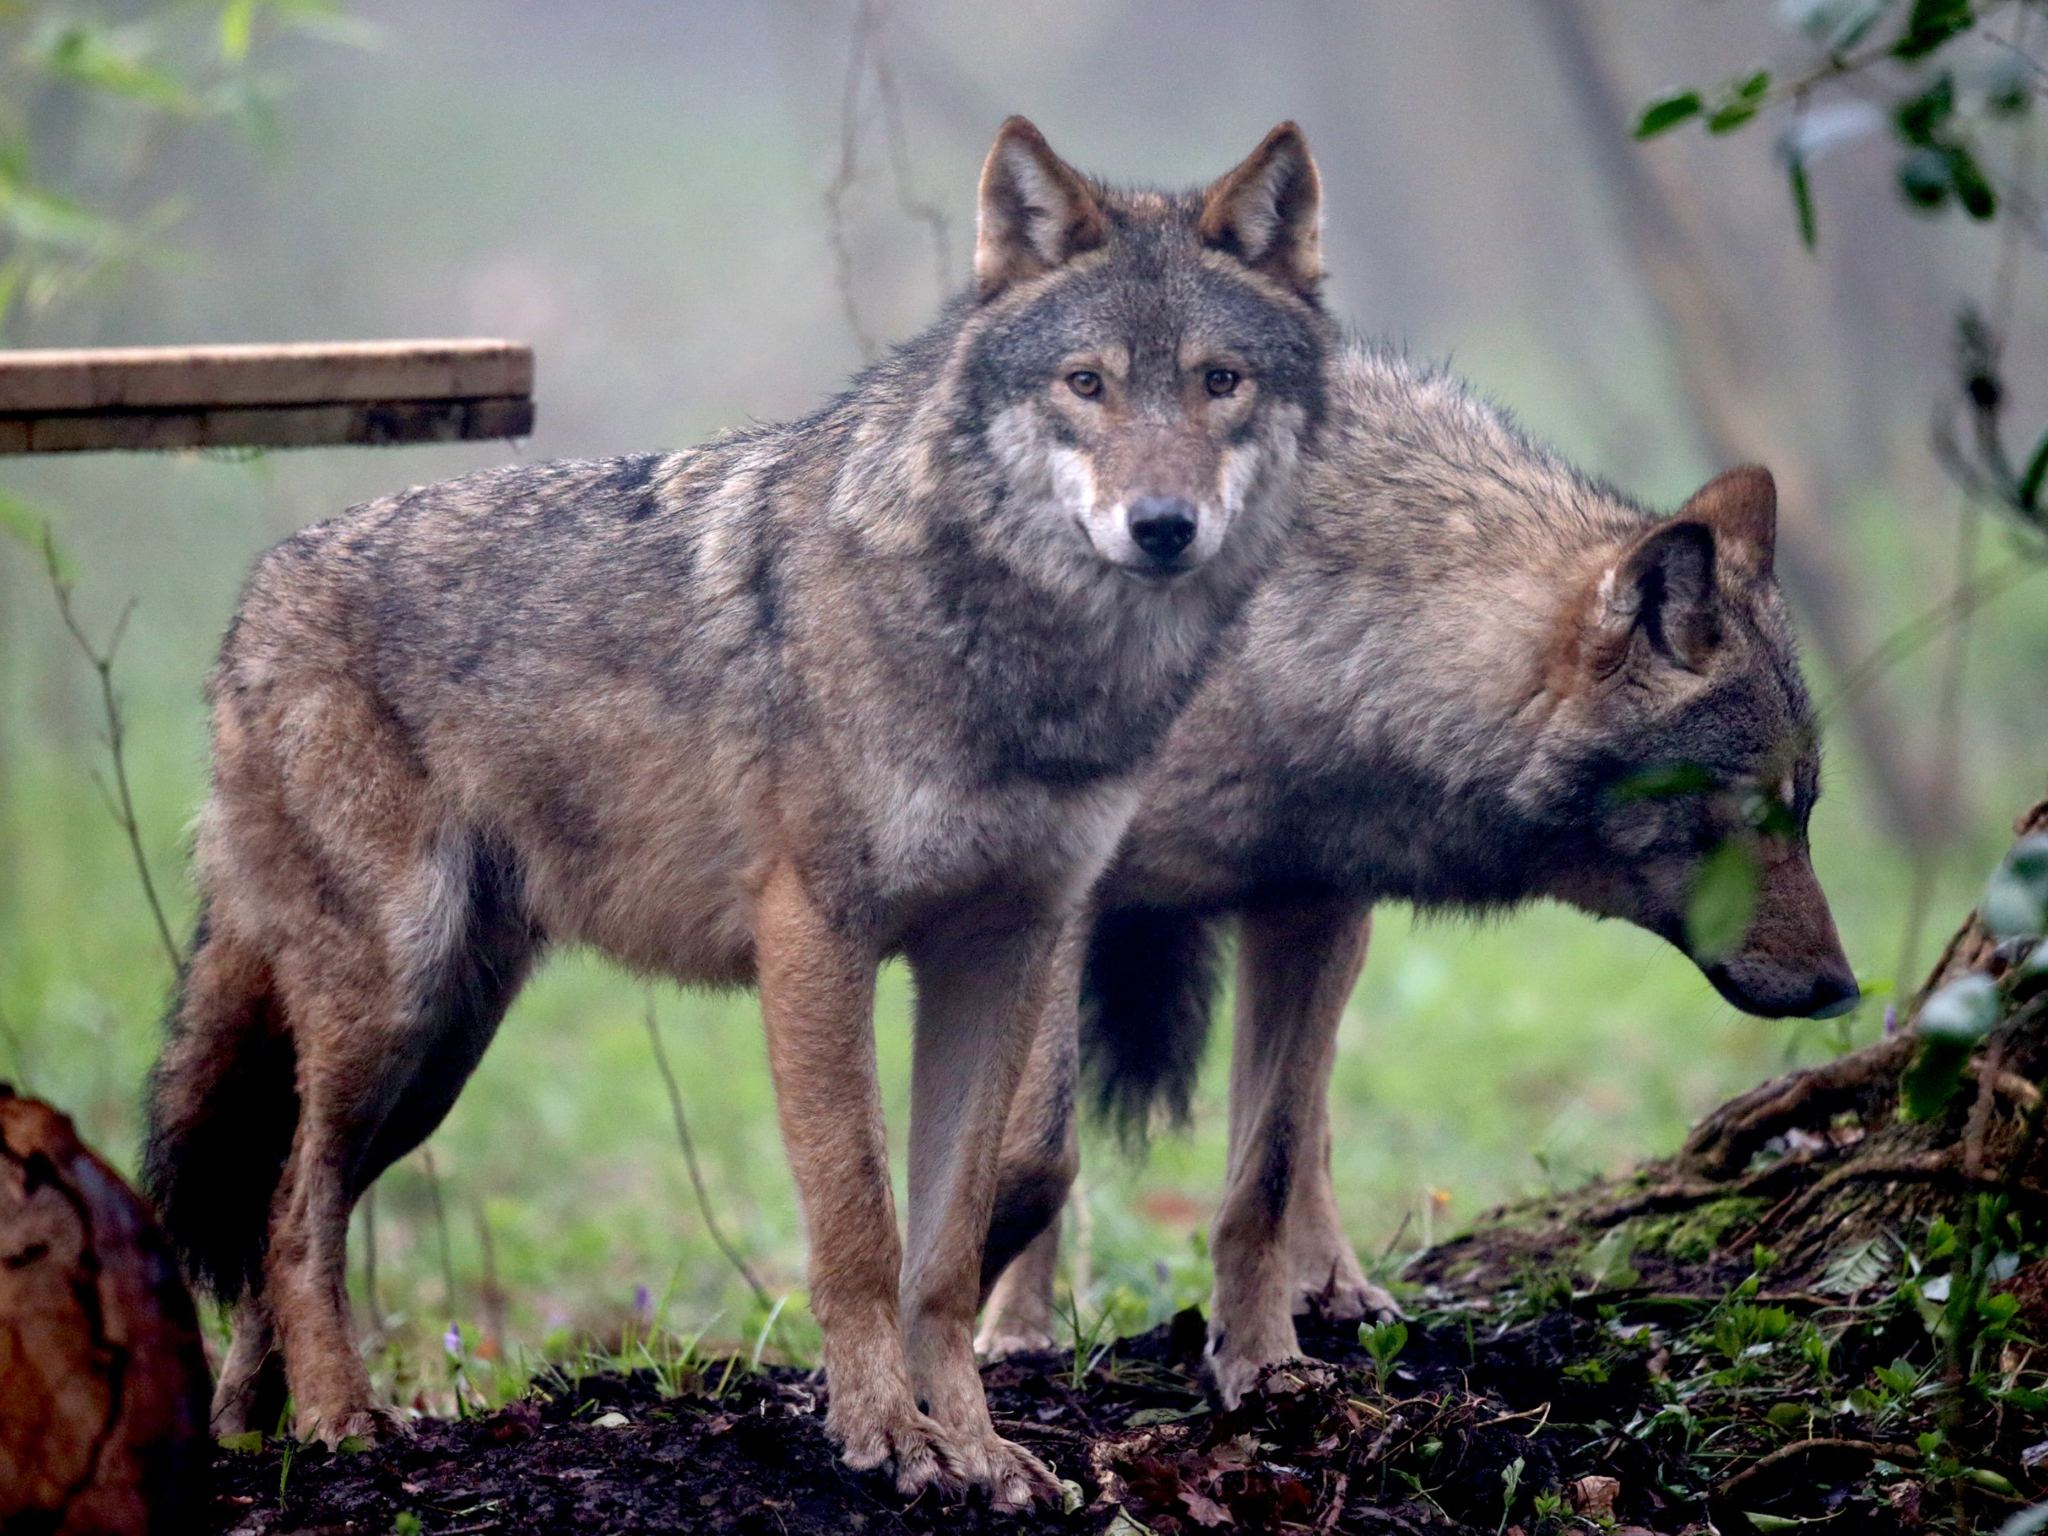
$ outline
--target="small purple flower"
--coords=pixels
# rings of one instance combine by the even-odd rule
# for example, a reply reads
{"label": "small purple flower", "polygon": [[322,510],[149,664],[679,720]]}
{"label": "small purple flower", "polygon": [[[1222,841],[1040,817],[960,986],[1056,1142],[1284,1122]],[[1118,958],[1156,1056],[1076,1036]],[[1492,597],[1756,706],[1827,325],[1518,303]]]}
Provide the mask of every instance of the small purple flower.
{"label": "small purple flower", "polygon": [[1886,1037],[1891,1037],[1897,1033],[1899,1020],[1896,1004],[1886,1004],[1883,1015],[1883,1032]]}
{"label": "small purple flower", "polygon": [[651,1323],[653,1316],[653,1300],[650,1289],[644,1284],[635,1286],[633,1298],[633,1311],[637,1320],[643,1324]]}
{"label": "small purple flower", "polygon": [[463,1342],[459,1326],[455,1323],[451,1323],[442,1340],[445,1352],[452,1358],[459,1360],[463,1352]]}

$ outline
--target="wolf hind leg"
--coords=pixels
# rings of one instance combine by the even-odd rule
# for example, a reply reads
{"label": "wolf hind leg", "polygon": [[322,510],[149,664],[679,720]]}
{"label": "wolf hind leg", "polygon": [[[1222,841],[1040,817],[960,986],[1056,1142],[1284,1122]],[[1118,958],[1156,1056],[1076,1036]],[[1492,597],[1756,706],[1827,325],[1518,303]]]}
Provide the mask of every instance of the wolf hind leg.
{"label": "wolf hind leg", "polygon": [[[453,855],[457,880],[415,878],[411,888],[430,893],[447,908],[398,925],[329,923],[278,960],[280,982],[298,1051],[301,1116],[274,1211],[263,1288],[283,1351],[300,1436],[334,1443],[351,1436],[373,1437],[393,1420],[372,1405],[367,1375],[354,1341],[345,1285],[347,1224],[354,1205],[378,1174],[435,1130],[480,1058],[530,965],[539,937],[523,914],[516,871],[504,852],[465,843]],[[423,932],[444,936],[432,949],[409,943],[402,937]]]}
{"label": "wolf hind leg", "polygon": [[277,1347],[274,1320],[259,1291],[251,1289],[238,1300],[233,1309],[231,1342],[222,1364],[210,1411],[210,1427],[215,1436],[256,1431],[267,1434],[277,1431],[287,1403],[288,1392],[283,1358]]}
{"label": "wolf hind leg", "polygon": [[1040,1019],[1006,1123],[989,1234],[983,1257],[984,1318],[975,1340],[976,1352],[990,1359],[1053,1348],[1054,1294],[1060,1241],[1059,1222],[1079,1165],[1076,1087],[1078,1074],[1077,995],[1084,931],[1064,934],[1055,955]]}
{"label": "wolf hind leg", "polygon": [[[1298,1264],[1331,1269],[1316,1280],[1319,1290],[1334,1272],[1346,1277],[1358,1267],[1335,1223],[1334,1204],[1300,1203],[1328,1154],[1327,1088],[1334,1061],[1337,1028],[1366,954],[1366,911],[1347,902],[1311,902],[1247,914],[1242,926],[1238,999],[1230,1082],[1229,1166],[1225,1195],[1211,1231],[1216,1283],[1210,1326],[1209,1362],[1219,1393],[1233,1407],[1265,1366],[1300,1353],[1294,1325]],[[1302,1214],[1306,1257],[1291,1242],[1297,1214]]]}

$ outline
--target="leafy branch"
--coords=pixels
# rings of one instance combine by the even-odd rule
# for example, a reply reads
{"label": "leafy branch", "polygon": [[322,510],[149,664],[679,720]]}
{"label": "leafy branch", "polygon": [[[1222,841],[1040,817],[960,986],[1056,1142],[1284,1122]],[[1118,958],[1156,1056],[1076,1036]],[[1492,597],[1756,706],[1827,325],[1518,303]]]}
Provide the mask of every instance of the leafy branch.
{"label": "leafy branch", "polygon": [[122,607],[105,646],[96,645],[78,619],[72,603],[74,584],[64,573],[52,534],[45,528],[43,544],[46,570],[62,622],[95,673],[104,723],[103,739],[111,762],[112,782],[95,768],[92,776],[111,815],[124,834],[162,947],[175,976],[182,980],[184,961],[172,933],[145,853],[126,763],[126,726],[113,676],[115,661],[136,605],[132,598]]}

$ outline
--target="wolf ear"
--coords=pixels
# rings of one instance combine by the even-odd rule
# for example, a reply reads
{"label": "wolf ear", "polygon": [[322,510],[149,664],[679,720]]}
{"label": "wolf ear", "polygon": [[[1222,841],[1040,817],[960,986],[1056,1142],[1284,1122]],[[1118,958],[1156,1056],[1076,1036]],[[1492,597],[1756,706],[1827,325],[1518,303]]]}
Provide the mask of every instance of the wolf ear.
{"label": "wolf ear", "polygon": [[1107,221],[1088,180],[1056,155],[1036,127],[1019,115],[1004,122],[983,168],[980,182],[975,270],[978,297],[985,301],[1012,284],[1055,268],[1076,255],[1100,245],[1107,234]]}
{"label": "wolf ear", "polygon": [[1756,464],[1727,470],[1710,481],[1690,498],[1678,515],[1687,520],[1702,523],[1713,529],[1717,554],[1726,568],[1753,579],[1768,579],[1773,571],[1777,506],[1776,484],[1769,470]]}
{"label": "wolf ear", "polygon": [[1307,297],[1314,297],[1322,277],[1320,177],[1301,130],[1291,121],[1276,126],[1244,162],[1213,184],[1205,194],[1197,232],[1206,245],[1232,253],[1250,267],[1269,273]]}
{"label": "wolf ear", "polygon": [[1721,637],[1715,578],[1716,539],[1714,530],[1704,522],[1682,516],[1661,522],[1641,536],[1601,578],[1599,624],[1606,661],[1602,670],[1613,671],[1632,653],[1639,638],[1652,655],[1692,671],[1702,667]]}

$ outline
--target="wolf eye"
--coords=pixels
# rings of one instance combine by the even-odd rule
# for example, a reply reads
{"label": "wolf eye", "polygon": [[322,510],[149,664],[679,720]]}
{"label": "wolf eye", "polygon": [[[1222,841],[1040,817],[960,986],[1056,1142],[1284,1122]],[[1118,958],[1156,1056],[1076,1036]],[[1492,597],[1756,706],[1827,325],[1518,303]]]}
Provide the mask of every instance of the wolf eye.
{"label": "wolf eye", "polygon": [[1237,371],[1224,368],[1213,368],[1206,373],[1205,384],[1208,393],[1211,397],[1222,398],[1234,393],[1241,379]]}
{"label": "wolf eye", "polygon": [[1066,381],[1075,394],[1084,398],[1096,398],[1101,392],[1103,382],[1099,373],[1089,370],[1077,370],[1067,375]]}

